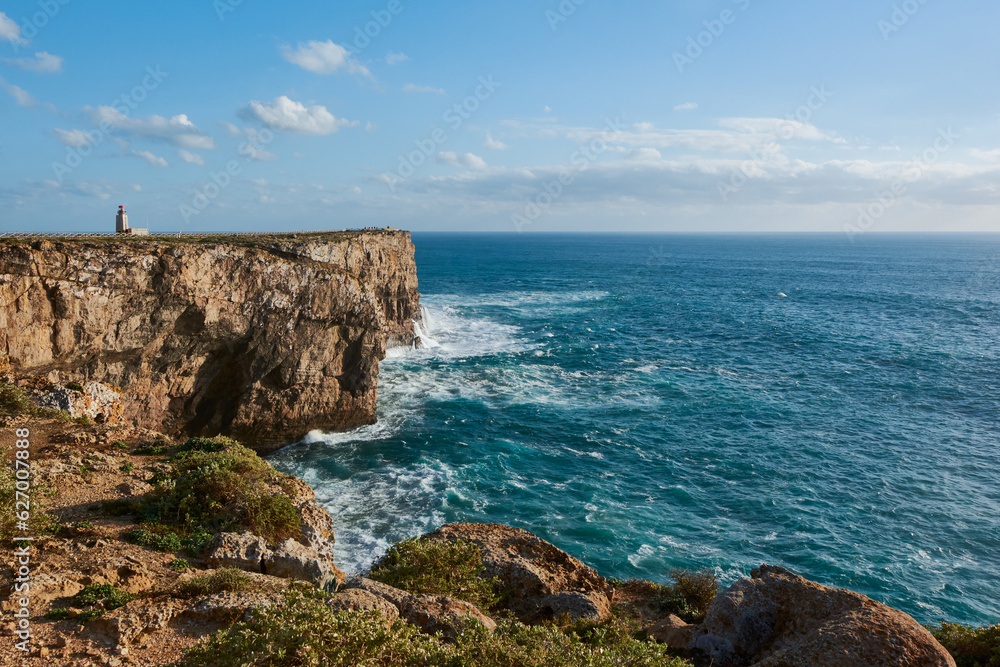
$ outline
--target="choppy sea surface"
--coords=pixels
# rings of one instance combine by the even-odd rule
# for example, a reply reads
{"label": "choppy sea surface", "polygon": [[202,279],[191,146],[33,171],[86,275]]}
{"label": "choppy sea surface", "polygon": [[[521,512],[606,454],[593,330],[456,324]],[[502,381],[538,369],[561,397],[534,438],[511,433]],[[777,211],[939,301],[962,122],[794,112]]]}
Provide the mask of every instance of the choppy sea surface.
{"label": "choppy sea surface", "polygon": [[764,562],[782,565],[823,584],[851,588],[912,614],[921,622],[997,623],[1000,611],[1000,236],[861,236],[852,243],[842,236],[635,236],[414,234],[428,348],[391,350],[380,372],[379,424],[342,434],[315,434],[273,456],[274,464],[307,480],[336,519],[337,555],[344,570],[361,571],[394,540],[416,535],[451,521],[499,522],[526,528],[610,576],[665,581],[671,567],[710,567],[727,584]]}

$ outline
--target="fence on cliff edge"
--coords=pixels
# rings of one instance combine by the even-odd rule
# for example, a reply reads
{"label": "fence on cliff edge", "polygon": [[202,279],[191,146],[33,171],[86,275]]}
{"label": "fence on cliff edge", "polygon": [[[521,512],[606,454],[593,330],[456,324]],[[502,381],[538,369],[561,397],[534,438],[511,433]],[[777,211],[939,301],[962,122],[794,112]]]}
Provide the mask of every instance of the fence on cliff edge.
{"label": "fence on cliff edge", "polygon": [[122,234],[114,232],[4,232],[0,233],[0,239],[85,239],[90,238],[99,239],[140,240],[154,238],[186,238],[223,237],[267,237],[305,235],[347,232],[376,232],[397,231],[389,228],[368,227],[360,229],[322,230],[308,230],[278,232],[152,232],[147,235],[140,235]]}

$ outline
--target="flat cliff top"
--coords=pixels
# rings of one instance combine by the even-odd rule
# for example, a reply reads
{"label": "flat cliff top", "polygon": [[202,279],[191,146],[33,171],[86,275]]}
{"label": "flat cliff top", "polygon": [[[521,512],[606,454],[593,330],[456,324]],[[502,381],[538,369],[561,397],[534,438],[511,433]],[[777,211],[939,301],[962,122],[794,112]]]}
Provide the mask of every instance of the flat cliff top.
{"label": "flat cliff top", "polygon": [[319,242],[340,242],[373,235],[394,236],[410,236],[407,230],[370,228],[361,230],[338,230],[295,232],[224,233],[152,233],[147,236],[135,236],[123,234],[81,233],[51,234],[14,233],[0,234],[0,244],[22,244],[40,241],[89,243],[142,244],[168,244],[215,245],[219,244],[250,245],[278,241],[300,241],[304,243]]}

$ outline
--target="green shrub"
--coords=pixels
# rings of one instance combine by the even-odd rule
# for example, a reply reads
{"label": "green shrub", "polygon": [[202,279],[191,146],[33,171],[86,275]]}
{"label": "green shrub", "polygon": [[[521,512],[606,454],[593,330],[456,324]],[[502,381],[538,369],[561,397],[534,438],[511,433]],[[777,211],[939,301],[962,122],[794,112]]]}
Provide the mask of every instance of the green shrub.
{"label": "green shrub", "polygon": [[214,534],[199,528],[194,531],[182,540],[184,548],[190,553],[195,556],[199,556],[203,553],[205,549],[215,536]]}
{"label": "green shrub", "polygon": [[110,447],[111,449],[116,450],[123,451],[128,449],[128,445],[122,441],[115,441]]}
{"label": "green shrub", "polygon": [[65,384],[66,388],[74,391],[83,392],[83,385],[78,382],[70,382]]}
{"label": "green shrub", "polygon": [[13,536],[17,520],[15,513],[16,495],[16,481],[14,466],[8,459],[10,448],[1,448],[0,453],[0,489],[0,540],[5,542]]}
{"label": "green shrub", "polygon": [[93,584],[86,587],[73,597],[80,605],[99,605],[108,611],[116,609],[123,606],[135,598],[135,596],[123,590],[117,588],[109,584]]}
{"label": "green shrub", "polygon": [[211,575],[194,576],[181,584],[179,591],[181,595],[192,597],[208,595],[223,592],[238,592],[248,590],[253,585],[253,581],[246,572],[235,568],[225,568],[214,571]]}
{"label": "green shrub", "polygon": [[191,567],[187,560],[179,558],[170,562],[167,566],[171,569],[177,572],[183,572]]}
{"label": "green shrub", "polygon": [[257,610],[249,621],[241,621],[188,651],[180,664],[222,667],[296,667],[301,665],[339,667],[362,665],[369,667],[456,667],[470,665],[485,667],[597,667],[628,666],[690,667],[690,663],[670,656],[666,648],[614,633],[595,633],[585,639],[574,633],[564,633],[554,626],[528,627],[516,622],[501,622],[493,635],[474,623],[453,642],[444,642],[441,637],[422,634],[412,625],[399,620],[388,628],[379,612],[334,613],[321,601],[304,596],[296,590],[289,590],[284,604]]}
{"label": "green shrub", "polygon": [[157,533],[145,528],[138,528],[125,533],[123,537],[125,540],[138,546],[149,547],[165,553],[172,553],[178,551],[184,547],[180,537],[173,532]]}
{"label": "green shrub", "polygon": [[81,425],[88,426],[93,425],[93,421],[88,415],[83,415],[83,416],[73,419],[74,422]]}
{"label": "green shrub", "polygon": [[130,461],[121,465],[119,469],[121,473],[126,474],[131,473],[134,469],[134,464]]}
{"label": "green shrub", "polygon": [[670,576],[674,583],[672,588],[689,609],[689,618],[684,618],[689,622],[695,622],[703,619],[716,596],[719,589],[716,576],[712,570],[699,570],[697,571],[676,569],[670,572]]}
{"label": "green shrub", "polygon": [[445,542],[412,538],[395,544],[379,559],[374,562],[369,574],[369,578],[415,594],[445,595],[470,602],[485,610],[497,605],[498,599],[495,590],[499,588],[498,580],[486,580],[480,547],[472,542],[457,540]]}
{"label": "green shrub", "polygon": [[162,440],[157,440],[136,449],[133,453],[137,455],[148,456],[159,456],[164,454],[173,447],[168,441],[160,439]]}
{"label": "green shrub", "polygon": [[[6,383],[0,383],[0,417],[25,415],[48,418],[61,418],[61,411],[41,407],[35,404],[21,387]],[[69,417],[68,413],[64,416]]]}
{"label": "green shrub", "polygon": [[192,439],[180,447],[185,448],[172,458],[172,472],[161,479],[153,478],[159,485],[140,514],[145,519],[183,527],[189,531],[212,533],[249,530],[272,542],[301,537],[301,516],[289,497],[272,492],[273,485],[278,484],[285,478],[255,453],[232,440],[222,437],[210,439]]}
{"label": "green shrub", "polygon": [[[13,537],[18,520],[16,515],[25,510],[16,506],[17,496],[17,478],[13,463],[8,459],[10,448],[0,448],[0,540],[6,541]],[[18,531],[24,534],[33,535],[52,534],[59,529],[59,525],[52,516],[45,512],[43,503],[36,494],[31,500],[31,508],[28,515],[29,531]]]}
{"label": "green shrub", "polygon": [[942,622],[939,628],[932,627],[928,628],[939,642],[945,647],[954,658],[958,667],[1000,667],[1000,624],[981,627],[973,627]]}
{"label": "green shrub", "polygon": [[70,618],[70,613],[68,608],[51,608],[45,615],[45,619],[56,621],[66,620]]}

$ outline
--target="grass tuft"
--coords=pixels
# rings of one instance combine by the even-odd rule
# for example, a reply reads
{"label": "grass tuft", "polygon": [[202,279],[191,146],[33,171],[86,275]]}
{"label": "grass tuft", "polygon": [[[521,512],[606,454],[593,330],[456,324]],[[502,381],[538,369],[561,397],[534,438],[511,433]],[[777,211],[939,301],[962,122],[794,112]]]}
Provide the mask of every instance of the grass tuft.
{"label": "grass tuft", "polygon": [[179,590],[180,595],[190,597],[195,597],[224,592],[239,592],[249,590],[253,584],[253,580],[244,571],[234,568],[225,568],[214,571],[211,575],[202,575],[193,577],[182,583]]}

